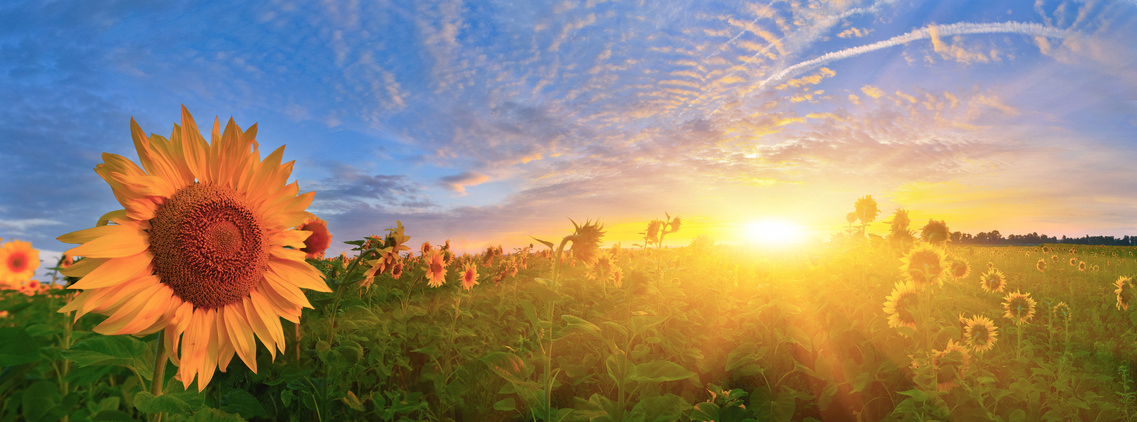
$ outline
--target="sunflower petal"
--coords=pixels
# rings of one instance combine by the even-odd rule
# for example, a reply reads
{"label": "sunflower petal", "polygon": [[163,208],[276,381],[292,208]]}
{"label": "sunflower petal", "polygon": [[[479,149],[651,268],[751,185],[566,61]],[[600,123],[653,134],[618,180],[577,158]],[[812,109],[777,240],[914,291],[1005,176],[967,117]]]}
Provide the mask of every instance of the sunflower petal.
{"label": "sunflower petal", "polygon": [[316,269],[306,262],[288,259],[271,259],[271,264],[269,267],[271,272],[275,271],[281,278],[300,288],[322,292],[330,292],[332,291],[323,280],[322,274]]}
{"label": "sunflower petal", "polygon": [[256,343],[253,331],[249,325],[249,321],[245,313],[244,300],[224,307],[224,321],[230,342],[234,347],[237,354],[246,365],[255,373],[257,372],[256,351]]}
{"label": "sunflower petal", "polygon": [[[69,267],[61,269],[59,273],[69,277],[84,277],[104,263],[110,260],[106,258],[85,258],[75,262]],[[67,288],[74,288],[72,285]]]}
{"label": "sunflower petal", "polygon": [[[92,270],[83,278],[68,288],[75,289],[89,289],[111,287],[133,279],[145,270],[152,261],[152,255],[146,251],[142,253],[126,257],[110,259],[103,264]],[[76,265],[87,261],[81,260]]]}
{"label": "sunflower petal", "polygon": [[81,245],[71,249],[66,252],[69,256],[79,256],[95,258],[118,258],[138,254],[146,250],[149,245],[149,236],[136,225],[109,225],[86,230],[103,229],[101,237],[85,242]]}
{"label": "sunflower petal", "polygon": [[277,348],[276,341],[277,339],[265,321],[265,317],[257,310],[256,299],[253,294],[241,303],[244,308],[244,313],[249,323],[249,325],[255,334],[265,345],[275,362]]}

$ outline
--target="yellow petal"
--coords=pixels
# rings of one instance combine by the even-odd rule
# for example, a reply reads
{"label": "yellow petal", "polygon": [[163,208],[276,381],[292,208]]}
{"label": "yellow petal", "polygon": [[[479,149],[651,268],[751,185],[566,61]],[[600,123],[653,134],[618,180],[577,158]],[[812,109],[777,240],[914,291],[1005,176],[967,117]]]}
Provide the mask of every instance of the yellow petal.
{"label": "yellow petal", "polygon": [[149,247],[149,236],[136,225],[128,224],[126,225],[110,225],[94,228],[102,229],[100,237],[85,242],[81,245],[71,249],[66,252],[69,256],[79,256],[95,258],[115,258],[139,254]]}
{"label": "yellow petal", "polygon": [[269,272],[274,272],[283,279],[300,288],[322,292],[331,292],[319,271],[306,262],[288,259],[278,259],[270,258]]}
{"label": "yellow petal", "polygon": [[[70,267],[61,269],[60,273],[69,277],[83,277],[87,275],[102,264],[108,261],[110,259],[102,258],[85,258],[73,263]],[[70,286],[67,288],[74,288],[74,286]]]}
{"label": "yellow petal", "polygon": [[265,281],[260,284],[267,287],[265,291],[274,293],[278,296],[285,299],[288,304],[309,308],[313,308],[300,289],[286,280],[282,279],[276,274],[268,270],[265,274]]}
{"label": "yellow petal", "polygon": [[[126,257],[110,259],[90,272],[80,280],[68,288],[75,289],[89,289],[111,287],[133,279],[146,270],[152,261],[152,257],[148,250],[142,253]],[[76,265],[87,261],[85,259],[79,261]]]}
{"label": "yellow petal", "polygon": [[[245,308],[245,314],[248,319],[253,330],[265,345],[270,352],[274,362],[277,349],[283,349],[283,335],[281,327],[279,323],[279,317],[274,314],[269,314],[266,308],[263,314],[261,309],[264,305],[259,305],[257,301],[264,300],[262,295],[254,289],[251,293],[248,299],[243,301]],[[275,327],[270,323],[276,321]]]}
{"label": "yellow petal", "polygon": [[255,373],[257,372],[256,351],[256,343],[253,331],[249,325],[249,321],[245,313],[244,301],[249,299],[244,299],[241,301],[224,307],[224,320],[229,339],[233,345],[237,354],[246,365]]}

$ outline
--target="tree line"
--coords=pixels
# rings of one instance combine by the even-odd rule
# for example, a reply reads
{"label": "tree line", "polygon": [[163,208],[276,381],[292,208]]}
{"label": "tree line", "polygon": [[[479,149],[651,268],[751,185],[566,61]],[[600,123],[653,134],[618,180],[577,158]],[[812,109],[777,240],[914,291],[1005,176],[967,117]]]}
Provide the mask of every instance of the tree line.
{"label": "tree line", "polygon": [[1048,243],[1055,243],[1089,245],[1131,246],[1137,244],[1137,236],[1124,236],[1119,238],[1112,236],[1086,236],[1079,238],[1068,237],[1064,235],[1060,238],[1034,232],[1025,235],[1011,234],[1004,237],[997,229],[989,232],[981,232],[974,235],[957,231],[951,233],[950,238],[953,244],[1011,245],[1030,245]]}

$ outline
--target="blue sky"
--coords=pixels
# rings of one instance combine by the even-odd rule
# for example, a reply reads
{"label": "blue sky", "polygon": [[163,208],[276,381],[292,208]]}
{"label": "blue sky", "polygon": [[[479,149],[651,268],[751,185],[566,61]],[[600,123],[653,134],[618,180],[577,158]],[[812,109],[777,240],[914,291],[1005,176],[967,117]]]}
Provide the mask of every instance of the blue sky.
{"label": "blue sky", "polygon": [[92,171],[104,151],[136,158],[128,131],[131,116],[149,133],[168,135],[184,104],[204,128],[215,115],[245,127],[258,122],[258,140],[266,151],[284,143],[302,191],[317,191],[311,210],[329,221],[336,243],[379,233],[401,219],[414,242],[450,240],[464,250],[529,244],[528,235],[554,239],[572,229],[568,219],[599,218],[609,226],[609,239],[629,243],[648,221],[669,212],[689,222],[673,241],[683,245],[700,232],[731,243],[740,223],[768,218],[789,219],[820,232],[840,226],[856,198],[871,193],[885,213],[908,208],[915,222],[945,218],[952,230],[1080,236],[1137,234],[1137,179],[1132,167],[1137,150],[1137,1],[941,2],[879,1],[846,2],[570,1],[541,2],[486,1],[300,2],[277,1],[235,6],[230,2],[62,1],[5,1],[0,9],[0,180],[0,238],[28,240],[48,258],[67,248],[56,236],[91,226],[105,212],[120,208],[107,185]]}

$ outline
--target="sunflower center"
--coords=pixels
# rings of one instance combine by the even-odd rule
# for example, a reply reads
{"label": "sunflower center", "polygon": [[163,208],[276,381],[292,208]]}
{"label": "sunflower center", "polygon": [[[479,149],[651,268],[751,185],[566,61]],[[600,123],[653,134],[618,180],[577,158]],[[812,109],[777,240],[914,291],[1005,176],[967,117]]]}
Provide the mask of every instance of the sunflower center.
{"label": "sunflower center", "polygon": [[25,269],[26,265],[26,259],[24,255],[19,253],[11,255],[8,265],[12,272],[21,272]]}
{"label": "sunflower center", "polygon": [[150,238],[155,274],[182,299],[191,303],[198,308],[215,309],[245,298],[261,279],[267,267],[268,259],[268,239],[264,223],[243,195],[228,187],[210,184],[195,183],[176,192],[159,207],[151,224]]}

